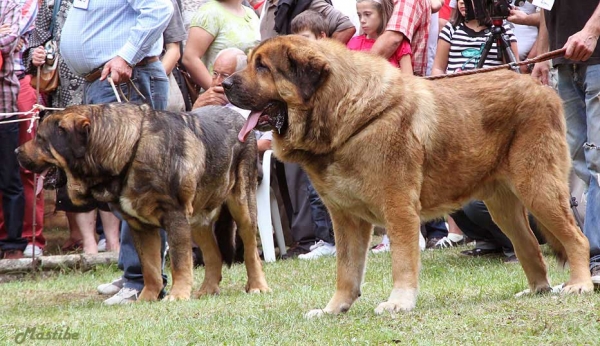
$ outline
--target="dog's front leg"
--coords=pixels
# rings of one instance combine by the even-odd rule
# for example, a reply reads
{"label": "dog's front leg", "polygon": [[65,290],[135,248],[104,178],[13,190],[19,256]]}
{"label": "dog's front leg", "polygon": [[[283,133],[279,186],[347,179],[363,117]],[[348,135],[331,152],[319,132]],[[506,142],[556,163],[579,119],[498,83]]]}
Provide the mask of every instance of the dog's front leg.
{"label": "dog's front leg", "polygon": [[128,223],[136,250],[140,260],[144,282],[144,286],[138,298],[139,301],[156,301],[163,287],[161,271],[161,239],[159,229],[154,227],[138,225],[140,223],[133,221]]}
{"label": "dog's front leg", "polygon": [[418,275],[420,263],[419,235],[420,225],[420,219],[414,207],[399,208],[397,206],[385,214],[387,223],[386,227],[390,242],[392,265],[393,289],[387,301],[380,304],[375,310],[375,314],[381,314],[386,311],[390,312],[409,311],[415,308],[418,289]]}
{"label": "dog's front leg", "polygon": [[164,218],[165,228],[167,232],[167,238],[169,245],[169,252],[171,263],[173,282],[172,288],[169,295],[164,299],[168,301],[179,300],[187,300],[190,298],[193,278],[193,269],[191,249],[192,249],[190,226],[185,215],[181,212],[170,212],[165,214]]}
{"label": "dog's front leg", "polygon": [[337,274],[336,291],[332,298],[324,309],[318,309],[309,311],[306,315],[307,319],[325,314],[337,314],[346,312],[360,295],[360,288],[364,275],[367,253],[370,243],[373,226],[369,223],[354,216],[338,211],[330,210],[333,225],[336,244]]}

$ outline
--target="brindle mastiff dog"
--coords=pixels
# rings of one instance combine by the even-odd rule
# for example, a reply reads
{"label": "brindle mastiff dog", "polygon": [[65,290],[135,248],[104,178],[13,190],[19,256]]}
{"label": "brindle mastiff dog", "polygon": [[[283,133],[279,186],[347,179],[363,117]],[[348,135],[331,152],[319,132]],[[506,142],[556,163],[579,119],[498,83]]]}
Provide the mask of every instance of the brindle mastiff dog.
{"label": "brindle mastiff dog", "polygon": [[[237,112],[221,107],[205,107],[190,113],[172,113],[156,111],[145,105],[121,104],[100,105],[74,106],[48,116],[40,125],[36,138],[17,149],[18,159],[23,167],[37,173],[43,173],[55,165],[66,173],[69,196],[76,205],[92,199],[109,203],[121,213],[130,226],[137,251],[141,261],[145,286],[140,295],[139,300],[156,300],[162,288],[159,227],[166,229],[172,267],[173,285],[167,300],[190,299],[192,281],[191,237],[202,249],[206,266],[205,277],[198,294],[218,294],[223,258],[230,264],[233,257],[233,218],[244,245],[244,259],[248,276],[246,292],[269,292],[258,254],[256,238],[256,145],[254,137],[245,145],[237,140],[237,134],[245,121]],[[218,235],[229,239],[229,247],[217,244],[213,230],[214,222]],[[221,253],[220,247],[231,250],[231,254]]]}
{"label": "brindle mastiff dog", "polygon": [[566,138],[566,129],[561,100],[552,89],[540,85],[528,76],[503,71],[435,81],[403,75],[385,60],[366,53],[352,52],[331,40],[310,41],[295,35],[267,40],[252,51],[246,69],[226,79],[223,83],[228,99],[238,107],[253,110],[240,136],[242,140],[254,127],[261,130],[274,129],[274,152],[280,160],[298,163],[305,169],[328,209],[333,220],[337,253],[337,290],[324,309],[310,311],[309,316],[347,311],[359,296],[373,224],[385,226],[391,241],[393,288],[387,302],[380,304],[374,312],[412,310],[416,302],[420,258],[418,229],[421,222],[444,216],[473,198],[484,200],[494,220],[512,241],[533,293],[550,291],[546,267],[538,244],[527,222],[527,210],[533,213],[560,260],[569,262],[570,278],[563,288],[564,293],[588,292],[593,290],[589,268],[589,243],[577,227],[570,210],[568,176],[571,165]]}

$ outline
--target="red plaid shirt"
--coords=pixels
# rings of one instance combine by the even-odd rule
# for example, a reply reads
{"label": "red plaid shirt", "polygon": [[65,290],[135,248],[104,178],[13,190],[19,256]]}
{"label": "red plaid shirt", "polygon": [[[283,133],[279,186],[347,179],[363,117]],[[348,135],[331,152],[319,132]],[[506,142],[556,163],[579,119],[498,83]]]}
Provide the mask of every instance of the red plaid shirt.
{"label": "red plaid shirt", "polygon": [[[21,10],[19,4],[14,0],[0,0],[0,24],[4,25],[6,24],[10,26],[10,32],[5,34],[0,34],[0,55],[2,53],[3,63],[0,69],[0,113],[11,113],[17,111],[17,96],[20,88],[20,84],[18,79],[14,72],[13,63],[13,50],[17,41],[19,33],[19,22],[21,14]],[[0,115],[0,119],[8,117]]]}
{"label": "red plaid shirt", "polygon": [[386,30],[400,32],[404,37],[410,41],[413,55],[412,56],[413,70],[416,75],[424,76],[426,71],[427,63],[427,44],[431,13],[430,0],[394,0],[395,5],[392,15],[387,24]]}

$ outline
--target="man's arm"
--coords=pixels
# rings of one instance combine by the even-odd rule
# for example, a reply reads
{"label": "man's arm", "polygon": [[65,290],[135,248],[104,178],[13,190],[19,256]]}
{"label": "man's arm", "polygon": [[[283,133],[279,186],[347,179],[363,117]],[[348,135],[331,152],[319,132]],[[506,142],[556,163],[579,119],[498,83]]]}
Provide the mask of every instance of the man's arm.
{"label": "man's arm", "polygon": [[12,5],[8,5],[5,9],[6,13],[4,13],[2,25],[11,29],[9,30],[5,30],[5,34],[0,34],[0,51],[5,55],[9,53],[13,50],[19,36],[19,23],[21,15],[21,12],[16,3]]}
{"label": "man's arm", "polygon": [[353,37],[356,31],[356,27],[351,27],[344,30],[334,32],[332,36],[332,38],[337,40],[345,44]]}
{"label": "man's arm", "polygon": [[[538,55],[544,54],[548,52],[549,48],[549,41],[547,28],[545,22],[544,10],[540,10],[540,24],[537,38],[535,44],[534,44],[537,50]],[[543,61],[545,62],[536,63],[532,71],[531,76],[535,79],[539,80],[543,85],[548,85],[549,81],[549,61]]]}
{"label": "man's arm", "polygon": [[564,47],[566,49],[565,58],[576,61],[586,61],[593,53],[596,47],[598,39],[600,35],[600,3],[582,30],[569,37]]}
{"label": "man's arm", "polygon": [[116,84],[130,78],[133,66],[147,56],[153,45],[160,39],[170,20],[173,13],[173,6],[170,0],[128,0],[129,5],[139,14],[136,20],[136,24],[131,28],[127,42],[124,44],[115,57],[105,64],[100,79],[103,80],[110,74]]}
{"label": "man's arm", "polygon": [[391,57],[401,44],[405,36],[401,33],[396,31],[386,30],[383,34],[378,37],[376,41],[371,50],[371,52],[375,54],[383,57],[387,59]]}

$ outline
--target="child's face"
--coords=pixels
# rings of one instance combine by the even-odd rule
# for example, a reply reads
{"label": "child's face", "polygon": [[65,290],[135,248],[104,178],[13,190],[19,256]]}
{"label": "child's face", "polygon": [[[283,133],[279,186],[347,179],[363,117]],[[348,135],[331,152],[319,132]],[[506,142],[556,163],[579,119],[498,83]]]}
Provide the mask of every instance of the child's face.
{"label": "child's face", "polygon": [[362,30],[369,38],[376,38],[380,34],[376,31],[379,29],[382,20],[379,12],[371,1],[363,1],[358,3],[357,4],[357,13],[359,17]]}
{"label": "child's face", "polygon": [[296,33],[296,34],[307,38],[313,40],[317,40],[325,37],[325,33],[322,33],[321,36],[315,36],[315,35],[312,31],[308,30],[305,30],[301,31]]}
{"label": "child's face", "polygon": [[466,16],[466,7],[464,1],[465,0],[458,0],[457,3],[458,9],[461,15],[464,17]]}

